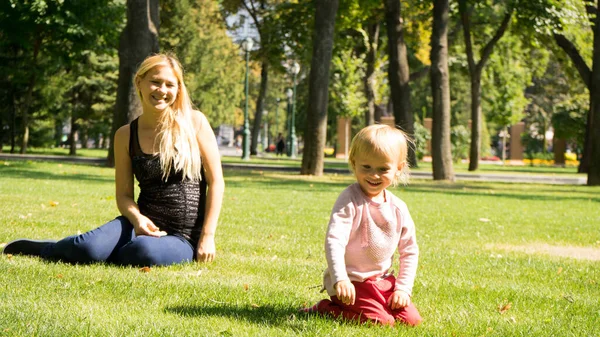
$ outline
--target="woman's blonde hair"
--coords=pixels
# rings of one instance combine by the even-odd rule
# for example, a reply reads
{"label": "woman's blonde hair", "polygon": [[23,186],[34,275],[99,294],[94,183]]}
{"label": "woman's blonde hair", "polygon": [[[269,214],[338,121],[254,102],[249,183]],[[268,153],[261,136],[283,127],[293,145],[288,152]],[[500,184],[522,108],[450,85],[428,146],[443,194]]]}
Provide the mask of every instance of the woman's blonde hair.
{"label": "woman's blonde hair", "polygon": [[159,116],[158,135],[160,163],[163,173],[163,177],[166,181],[172,170],[182,173],[184,179],[189,179],[195,181],[201,180],[201,155],[198,143],[197,135],[193,120],[194,109],[183,79],[183,71],[180,63],[174,55],[164,54],[156,54],[148,57],[141,63],[135,76],[136,89],[141,101],[144,101],[138,84],[139,80],[143,79],[148,72],[155,67],[166,66],[171,68],[177,80],[178,91],[174,102]]}
{"label": "woman's blonde hair", "polygon": [[354,165],[356,157],[374,154],[382,155],[390,159],[394,159],[398,160],[398,164],[402,165],[402,169],[398,171],[393,182],[394,186],[399,182],[403,184],[408,183],[410,167],[407,161],[408,147],[408,143],[412,141],[402,130],[383,124],[374,124],[361,129],[354,137],[351,144],[349,155],[349,164],[350,168],[354,173]]}

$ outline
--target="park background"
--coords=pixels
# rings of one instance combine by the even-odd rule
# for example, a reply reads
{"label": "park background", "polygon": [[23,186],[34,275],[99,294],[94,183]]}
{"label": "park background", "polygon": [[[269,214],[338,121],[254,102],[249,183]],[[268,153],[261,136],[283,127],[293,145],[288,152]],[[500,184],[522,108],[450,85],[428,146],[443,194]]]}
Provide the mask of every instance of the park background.
{"label": "park background", "polygon": [[[84,336],[145,335],[283,336],[288,335],[527,336],[599,336],[600,304],[598,187],[540,184],[558,177],[581,178],[589,185],[600,185],[598,111],[600,53],[597,2],[584,0],[476,1],[223,1],[92,0],[84,2],[36,0],[28,1],[7,0],[0,3],[0,144],[3,152],[0,179],[0,246],[18,237],[57,238],[91,229],[116,216],[110,135],[115,128],[135,118],[139,112],[130,80],[138,63],[152,52],[174,51],[185,66],[186,82],[195,105],[209,118],[222,145],[227,189],[217,237],[217,262],[206,265],[189,264],[164,268],[134,269],[104,265],[74,266],[31,258],[2,255],[0,261],[0,335]],[[325,263],[322,245],[329,212],[338,193],[352,181],[345,159],[345,142],[364,125],[391,121],[415,137],[412,184],[391,189],[409,204],[422,251],[414,299],[426,320],[416,329],[363,326],[298,314],[297,310],[323,297],[317,292]],[[287,137],[288,153],[281,159],[266,151],[279,131]],[[505,174],[504,182],[454,181],[458,175]],[[524,158],[518,158],[503,142],[521,144]],[[514,176],[541,178],[526,184]]]}
{"label": "park background", "polygon": [[206,114],[222,145],[239,147],[245,160],[271,149],[279,132],[285,136],[288,156],[302,155],[301,173],[322,175],[324,154],[345,158],[348,140],[359,128],[372,123],[388,123],[402,128],[415,138],[415,150],[410,152],[412,167],[424,159],[432,161],[432,172],[435,180],[453,180],[453,163],[468,161],[470,171],[478,170],[481,159],[502,162],[577,166],[577,172],[588,174],[587,184],[600,185],[600,132],[594,97],[600,97],[597,69],[600,49],[594,41],[600,39],[596,2],[587,0],[425,1],[239,1],[152,1],[96,0],[84,3],[40,0],[26,1],[8,0],[0,4],[0,79],[0,145],[3,152],[27,154],[30,147],[68,147],[70,156],[87,147],[109,148],[108,161],[112,165],[110,142],[115,130],[141,113],[131,81],[136,67],[147,55],[159,51],[176,53],[185,67],[187,84],[195,105]]}

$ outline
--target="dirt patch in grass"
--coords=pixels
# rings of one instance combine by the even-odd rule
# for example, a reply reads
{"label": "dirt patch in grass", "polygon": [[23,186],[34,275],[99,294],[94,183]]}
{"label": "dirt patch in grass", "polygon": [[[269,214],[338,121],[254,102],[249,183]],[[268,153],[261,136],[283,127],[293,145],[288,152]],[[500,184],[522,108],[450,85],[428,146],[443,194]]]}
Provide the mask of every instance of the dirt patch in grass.
{"label": "dirt patch in grass", "polygon": [[553,256],[573,258],[581,260],[600,261],[600,248],[571,246],[556,246],[540,243],[524,245],[493,244],[486,245],[486,249],[499,249],[507,251],[512,251],[523,252],[527,254],[544,254]]}

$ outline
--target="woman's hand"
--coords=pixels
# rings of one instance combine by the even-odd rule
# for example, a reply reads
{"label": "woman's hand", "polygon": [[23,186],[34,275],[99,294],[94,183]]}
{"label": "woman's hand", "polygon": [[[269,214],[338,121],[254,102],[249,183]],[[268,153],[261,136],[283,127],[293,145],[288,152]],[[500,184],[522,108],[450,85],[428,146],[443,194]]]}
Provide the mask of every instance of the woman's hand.
{"label": "woman's hand", "polygon": [[403,308],[409,305],[411,301],[409,295],[405,292],[400,290],[396,290],[389,298],[387,303],[391,310],[394,310]]}
{"label": "woman's hand", "polygon": [[167,233],[163,231],[160,231],[158,227],[148,218],[142,215],[137,218],[137,224],[134,224],[134,229],[137,236],[147,235],[148,236],[159,237],[167,235]]}
{"label": "woman's hand", "polygon": [[196,253],[196,260],[199,262],[211,262],[215,259],[216,251],[214,239],[214,235],[206,235],[202,235],[202,236],[199,242]]}
{"label": "woman's hand", "polygon": [[336,283],[335,285],[336,295],[341,302],[347,305],[354,305],[356,296],[355,289],[354,285],[348,280],[344,280]]}

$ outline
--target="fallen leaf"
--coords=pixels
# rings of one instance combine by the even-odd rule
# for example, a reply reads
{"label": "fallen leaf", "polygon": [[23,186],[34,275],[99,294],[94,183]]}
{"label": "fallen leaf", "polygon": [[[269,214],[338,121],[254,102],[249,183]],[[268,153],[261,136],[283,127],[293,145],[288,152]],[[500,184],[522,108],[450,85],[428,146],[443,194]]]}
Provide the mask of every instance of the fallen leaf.
{"label": "fallen leaf", "polygon": [[140,267],[139,272],[145,273],[149,273],[151,270],[151,268],[147,266],[145,266],[141,268]]}
{"label": "fallen leaf", "polygon": [[63,278],[63,275],[62,274],[58,274],[57,273],[56,278],[61,279]]}
{"label": "fallen leaf", "polygon": [[196,272],[196,276],[200,276],[203,272],[203,270],[199,270]]}
{"label": "fallen leaf", "polygon": [[59,202],[57,201],[50,201],[49,204],[51,207],[55,207],[59,205]]}
{"label": "fallen leaf", "polygon": [[557,275],[561,274],[563,270],[562,266],[561,268],[560,266],[557,271]]}
{"label": "fallen leaf", "polygon": [[479,221],[484,222],[489,222],[492,220],[485,218],[479,218]]}
{"label": "fallen leaf", "polygon": [[564,295],[563,298],[569,302],[572,303],[574,302],[574,297],[573,299],[572,295],[568,294],[566,295]]}
{"label": "fallen leaf", "polygon": [[511,302],[509,302],[503,305],[499,306],[499,313],[502,314],[503,314],[510,309],[512,305]]}
{"label": "fallen leaf", "polygon": [[13,255],[14,254],[6,254],[6,258],[10,260],[11,258],[12,260]]}
{"label": "fallen leaf", "polygon": [[243,287],[245,291],[248,291],[249,289],[249,285],[248,284],[244,284]]}
{"label": "fallen leaf", "polygon": [[251,306],[251,307],[255,308],[259,308],[260,306],[256,304],[252,303]]}

